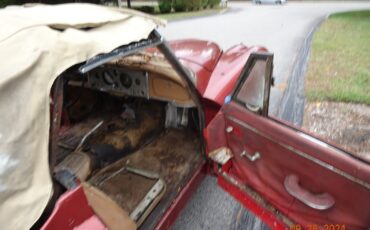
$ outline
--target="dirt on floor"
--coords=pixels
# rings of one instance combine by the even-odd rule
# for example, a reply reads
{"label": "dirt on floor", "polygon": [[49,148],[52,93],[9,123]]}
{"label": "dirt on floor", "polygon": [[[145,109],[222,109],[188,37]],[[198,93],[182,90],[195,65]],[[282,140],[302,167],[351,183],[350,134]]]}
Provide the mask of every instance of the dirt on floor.
{"label": "dirt on floor", "polygon": [[346,150],[352,153],[358,157],[370,162],[370,106],[359,104],[335,102],[310,102],[305,105],[305,111],[304,115],[303,128],[324,138],[342,147]]}

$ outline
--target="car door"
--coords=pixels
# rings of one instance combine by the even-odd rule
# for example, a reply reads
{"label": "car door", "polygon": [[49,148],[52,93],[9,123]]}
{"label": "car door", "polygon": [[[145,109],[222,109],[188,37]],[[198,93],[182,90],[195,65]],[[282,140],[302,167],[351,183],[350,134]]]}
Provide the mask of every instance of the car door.
{"label": "car door", "polygon": [[268,108],[273,56],[268,53],[254,53],[250,57],[232,94],[227,98],[220,111],[206,128],[205,133],[209,157],[215,161],[215,168],[221,186],[264,220],[271,228],[310,229],[366,229],[370,227],[370,165],[339,149],[297,128],[292,127],[274,118],[268,116]]}

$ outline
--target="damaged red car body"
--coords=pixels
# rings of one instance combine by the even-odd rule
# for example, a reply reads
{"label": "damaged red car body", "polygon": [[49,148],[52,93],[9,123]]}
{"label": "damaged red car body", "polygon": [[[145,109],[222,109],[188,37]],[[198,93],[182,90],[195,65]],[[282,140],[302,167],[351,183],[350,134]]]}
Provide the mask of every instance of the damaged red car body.
{"label": "damaged red car body", "polygon": [[148,38],[122,46],[109,53],[104,53],[67,69],[55,80],[50,95],[50,118],[49,159],[50,173],[53,179],[53,195],[39,220],[33,225],[34,229],[169,229],[206,174],[217,177],[218,185],[266,223],[271,229],[367,229],[370,225],[370,168],[367,163],[334,146],[295,127],[290,126],[267,114],[272,83],[273,56],[265,47],[237,45],[225,51],[213,42],[189,39],[168,42],[154,29]]}
{"label": "damaged red car body", "polygon": [[[174,221],[206,173],[218,177],[219,185],[265,222],[272,229],[285,229],[300,226],[304,227],[332,225],[352,229],[360,229],[369,225],[369,179],[370,171],[368,165],[332,146],[295,128],[289,127],[275,119],[268,116],[268,103],[272,69],[272,56],[263,47],[247,47],[239,44],[224,52],[214,43],[196,40],[180,40],[167,43],[163,40],[156,46],[168,59],[174,69],[187,77],[189,88],[197,96],[195,100],[200,114],[199,122],[202,129],[207,159],[193,170],[192,174],[180,188],[165,210],[160,210],[160,215],[153,219],[149,215],[140,228],[168,229]],[[104,224],[99,220],[87,201],[80,185],[64,194],[57,203],[53,213],[42,229],[64,229],[76,227],[80,229],[104,229]],[[195,84],[190,80],[189,73],[179,62],[195,74]],[[61,113],[56,102],[54,116]],[[61,94],[56,93],[56,101]],[[152,35],[160,38],[159,33]],[[69,223],[73,218],[73,225]]]}

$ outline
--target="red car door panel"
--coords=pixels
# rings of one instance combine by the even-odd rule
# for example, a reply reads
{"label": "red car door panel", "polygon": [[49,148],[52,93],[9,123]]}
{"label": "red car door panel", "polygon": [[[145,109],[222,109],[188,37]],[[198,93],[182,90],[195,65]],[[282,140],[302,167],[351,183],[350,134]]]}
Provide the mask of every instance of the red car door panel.
{"label": "red car door panel", "polygon": [[335,227],[334,229],[365,229],[370,227],[370,166],[337,148],[309,135],[298,129],[290,127],[278,121],[268,117],[268,107],[272,68],[272,55],[267,53],[259,53],[253,55],[249,58],[231,97],[227,99],[221,110],[209,124],[205,132],[209,151],[214,150],[223,146],[229,148],[233,156],[226,167],[216,168],[220,176],[226,173],[257,192],[267,201],[294,222],[308,229],[321,229]]}
{"label": "red car door panel", "polygon": [[[314,224],[321,226],[327,224],[343,224],[349,229],[363,229],[370,226],[370,198],[369,181],[370,170],[367,164],[357,160],[334,148],[309,139],[302,133],[283,126],[270,119],[258,116],[232,101],[223,108],[226,128],[232,127],[232,132],[226,132],[228,146],[234,154],[232,172],[242,181],[253,188],[272,204],[294,221],[307,227]],[[289,175],[296,175],[299,180],[298,186],[303,190],[315,197],[326,193],[336,201],[333,206],[325,210],[319,210],[311,207],[289,194],[284,184]],[[246,157],[243,151],[251,156],[257,152],[261,155],[259,159],[252,161]]]}

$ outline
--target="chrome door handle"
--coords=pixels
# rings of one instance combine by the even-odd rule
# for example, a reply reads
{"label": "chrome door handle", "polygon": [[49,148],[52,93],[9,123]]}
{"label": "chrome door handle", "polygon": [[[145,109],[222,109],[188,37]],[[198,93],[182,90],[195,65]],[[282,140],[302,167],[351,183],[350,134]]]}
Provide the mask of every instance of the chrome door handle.
{"label": "chrome door handle", "polygon": [[314,209],[319,210],[326,210],[330,208],[335,204],[335,200],[334,199],[331,195],[327,193],[315,194],[311,193],[310,191],[303,188],[299,185],[299,179],[297,175],[291,174],[285,178],[284,182],[284,186],[287,192],[292,196],[306,205]]}
{"label": "chrome door handle", "polygon": [[246,157],[249,161],[253,162],[261,158],[261,154],[259,152],[255,152],[253,155],[249,155],[246,150],[242,150],[244,151],[239,155],[242,157]]}

